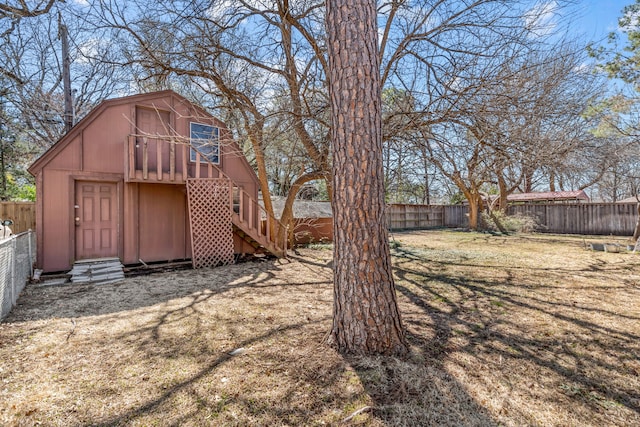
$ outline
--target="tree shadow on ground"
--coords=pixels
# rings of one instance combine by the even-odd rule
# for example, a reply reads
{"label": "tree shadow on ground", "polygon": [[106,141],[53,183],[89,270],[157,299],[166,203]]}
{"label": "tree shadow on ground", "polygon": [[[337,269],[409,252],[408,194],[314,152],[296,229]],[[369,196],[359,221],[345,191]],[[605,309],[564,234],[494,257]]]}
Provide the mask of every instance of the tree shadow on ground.
{"label": "tree shadow on ground", "polygon": [[[356,425],[365,424],[401,426],[489,426],[499,425],[489,412],[473,399],[458,380],[444,369],[441,364],[426,360],[424,353],[420,350],[405,358],[377,356],[376,357],[345,355],[343,360],[354,372],[370,400],[369,404],[355,409],[351,416],[343,418],[341,425]],[[307,258],[299,258],[300,262],[314,267],[329,268],[332,264],[314,261]]]}
{"label": "tree shadow on ground", "polygon": [[[631,420],[640,420],[640,392],[637,387],[639,372],[637,363],[640,359],[640,334],[638,329],[628,326],[640,321],[633,311],[624,313],[610,304],[605,307],[600,300],[578,302],[570,298],[572,293],[559,294],[561,286],[539,286],[534,275],[525,281],[517,279],[510,268],[494,269],[508,274],[465,275],[464,271],[452,269],[442,271],[429,263],[422,263],[418,255],[399,252],[395,270],[397,289],[409,304],[403,307],[410,340],[423,353],[427,363],[455,365],[468,372],[478,368],[492,373],[489,377],[479,375],[475,382],[498,393],[507,383],[510,393],[523,395],[522,401],[529,400],[543,406],[555,396],[570,419],[588,425],[610,424],[625,425]],[[577,286],[575,292],[590,290],[603,297],[611,291],[630,290],[629,286],[617,284],[593,287]],[[566,269],[546,269],[545,277],[566,277]],[[523,406],[508,409],[526,418],[532,409]]]}
{"label": "tree shadow on ground", "polygon": [[[52,377],[71,392],[54,403],[46,402],[24,412],[31,421],[46,423],[46,419],[57,419],[67,425],[183,425],[303,425],[312,418],[333,420],[337,416],[326,408],[336,408],[338,415],[364,398],[362,390],[354,389],[348,367],[342,358],[321,343],[329,323],[331,292],[326,262],[318,262],[314,265],[300,265],[268,261],[209,270],[187,271],[136,278],[116,286],[72,288],[80,301],[65,297],[70,289],[39,289],[25,299],[12,315],[12,331],[41,324],[44,331],[28,330],[29,338],[48,334],[56,343],[46,346],[51,373],[40,373],[44,384]],[[70,332],[61,331],[62,315],[68,315],[74,322]],[[46,311],[35,307],[48,301],[56,307]],[[137,292],[143,296],[132,302],[129,294]],[[39,347],[24,354],[43,354]],[[101,307],[97,301],[108,302],[112,307]],[[85,309],[80,315],[77,307]]]}
{"label": "tree shadow on ground", "polygon": [[396,426],[494,426],[499,424],[486,409],[469,394],[465,386],[438,363],[424,359],[420,352],[414,350],[411,356],[401,359],[389,357],[348,357],[373,403],[371,411],[374,417],[385,425]]}
{"label": "tree shadow on ground", "polygon": [[[553,299],[547,288],[522,282],[510,273],[497,278],[465,277],[464,272],[443,272],[416,256],[395,259],[396,285],[412,352],[408,358],[340,356],[322,343],[329,328],[332,296],[330,256],[293,256],[297,275],[285,265],[273,261],[133,279],[120,286],[75,288],[75,294],[46,291],[29,296],[16,310],[12,322],[35,320],[34,327],[64,315],[79,320],[73,331],[60,333],[62,350],[69,354],[55,371],[58,381],[70,381],[65,376],[84,371],[84,378],[64,384],[74,392],[58,403],[63,408],[54,414],[68,425],[310,425],[333,424],[478,426],[508,424],[544,424],[508,400],[518,391],[537,406],[549,404],[548,398],[562,398],[578,424],[625,424],[612,413],[621,408],[639,415],[640,395],[630,379],[639,377],[633,364],[639,360],[639,332],[609,325],[612,317],[638,323],[634,314],[619,315],[615,310]],[[493,393],[504,401],[505,414],[481,397]],[[542,319],[546,327],[532,331],[524,316]],[[529,382],[543,383],[551,393],[539,396]],[[79,414],[70,401],[81,396],[86,414]],[[104,323],[116,325],[102,334],[90,332]],[[346,423],[339,422],[363,407],[368,409]],[[501,382],[508,383],[510,396],[504,397]],[[484,381],[485,393],[471,389]],[[49,310],[29,306],[51,303]],[[235,356],[230,353],[241,348],[247,351]],[[113,305],[105,308],[96,301],[106,301]],[[517,371],[530,368],[531,374]],[[564,271],[545,273],[563,275]]]}
{"label": "tree shadow on ground", "polygon": [[211,268],[205,268],[197,270],[187,269],[166,273],[159,272],[146,275],[127,278],[121,282],[110,284],[68,284],[57,286],[28,285],[20,296],[16,307],[3,321],[7,323],[14,323],[63,317],[78,318],[122,313],[126,315],[128,311],[163,303],[173,299],[191,297],[195,302],[202,297],[201,293],[206,290],[208,296],[224,293],[239,288],[248,288],[264,286],[271,284],[276,272],[280,269],[283,261],[267,259]]}
{"label": "tree shadow on ground", "polygon": [[[126,340],[128,348],[135,348],[137,354],[143,354],[149,365],[175,360],[199,359],[196,372],[153,379],[159,381],[143,402],[91,425],[106,426],[153,422],[163,425],[201,424],[220,425],[306,425],[316,419],[315,424],[325,424],[337,416],[326,409],[335,407],[338,414],[363,399],[362,391],[352,388],[350,368],[339,355],[321,343],[330,320],[327,308],[330,295],[330,284],[323,275],[328,273],[327,264],[321,261],[299,266],[305,276],[316,273],[311,281],[302,281],[300,276],[285,275],[286,281],[270,266],[253,275],[239,278],[224,292],[213,292],[208,288],[190,295],[191,300],[164,311],[148,324],[106,339],[98,346],[107,346],[110,342]],[[327,298],[318,308],[318,293],[326,294]],[[179,329],[182,333],[172,334],[171,329]],[[234,350],[244,350],[234,357]],[[281,307],[283,303],[290,305],[286,309]]]}

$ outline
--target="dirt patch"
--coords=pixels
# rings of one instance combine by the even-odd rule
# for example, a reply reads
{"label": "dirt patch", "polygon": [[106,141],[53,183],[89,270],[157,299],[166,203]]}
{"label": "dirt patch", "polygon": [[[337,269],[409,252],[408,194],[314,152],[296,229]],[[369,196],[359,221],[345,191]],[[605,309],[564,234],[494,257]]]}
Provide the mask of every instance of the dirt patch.
{"label": "dirt patch", "polygon": [[[187,270],[129,278],[117,285],[45,287],[27,286],[11,315],[0,325],[0,425],[342,425],[593,425],[639,425],[640,419],[640,255],[587,252],[583,238],[531,235],[506,237],[441,231],[394,234],[394,261],[399,300],[412,351],[407,359],[344,357],[322,344],[331,323],[332,292],[331,251],[323,248],[299,250],[289,261],[265,260],[212,269]],[[340,422],[360,410],[347,423]]]}

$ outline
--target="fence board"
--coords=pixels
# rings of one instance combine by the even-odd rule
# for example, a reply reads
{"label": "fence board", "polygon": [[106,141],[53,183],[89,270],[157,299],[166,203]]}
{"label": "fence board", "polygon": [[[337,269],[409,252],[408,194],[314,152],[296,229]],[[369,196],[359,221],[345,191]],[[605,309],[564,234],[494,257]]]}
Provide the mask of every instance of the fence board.
{"label": "fence board", "polygon": [[534,204],[512,205],[508,208],[508,215],[519,214],[534,217],[541,227],[540,231],[545,232],[564,234],[621,235],[632,235],[637,219],[636,203],[580,203],[578,204]]}
{"label": "fence board", "polygon": [[10,227],[15,235],[16,234],[30,230],[35,230],[36,224],[35,202],[0,202],[0,219],[4,220],[7,219],[11,219],[14,224]]}
{"label": "fence board", "polygon": [[443,226],[453,228],[468,227],[468,206],[464,205],[448,205],[444,207],[444,219]]}
{"label": "fence board", "polygon": [[388,223],[388,228],[392,230],[413,229],[418,229],[438,227],[442,227],[444,220],[444,206],[438,205],[420,205],[398,204],[388,205],[387,211]]}

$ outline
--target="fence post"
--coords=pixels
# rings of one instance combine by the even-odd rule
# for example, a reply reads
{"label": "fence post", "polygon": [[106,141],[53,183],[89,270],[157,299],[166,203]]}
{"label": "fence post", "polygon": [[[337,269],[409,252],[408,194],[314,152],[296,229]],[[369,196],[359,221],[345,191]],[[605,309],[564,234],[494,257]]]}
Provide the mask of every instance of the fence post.
{"label": "fence post", "polygon": [[34,262],[32,254],[32,233],[33,233],[31,229],[29,229],[28,232],[28,255],[30,270],[30,277],[33,277],[34,272],[33,270],[34,266]]}
{"label": "fence post", "polygon": [[11,255],[11,283],[12,297],[11,299],[12,303],[12,308],[16,304],[17,300],[16,283],[16,254],[17,246],[16,239],[15,235],[11,237],[12,252]]}

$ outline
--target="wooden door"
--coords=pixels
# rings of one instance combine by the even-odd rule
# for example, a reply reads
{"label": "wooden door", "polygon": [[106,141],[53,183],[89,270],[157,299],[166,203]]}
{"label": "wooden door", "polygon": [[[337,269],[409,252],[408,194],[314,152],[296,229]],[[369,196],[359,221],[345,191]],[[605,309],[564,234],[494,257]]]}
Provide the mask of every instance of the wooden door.
{"label": "wooden door", "polygon": [[76,186],[75,224],[76,232],[76,259],[87,259],[109,257],[118,257],[118,218],[117,187],[116,183],[77,181]]}

